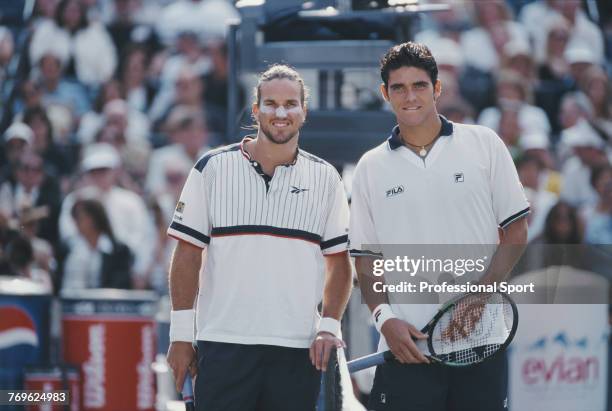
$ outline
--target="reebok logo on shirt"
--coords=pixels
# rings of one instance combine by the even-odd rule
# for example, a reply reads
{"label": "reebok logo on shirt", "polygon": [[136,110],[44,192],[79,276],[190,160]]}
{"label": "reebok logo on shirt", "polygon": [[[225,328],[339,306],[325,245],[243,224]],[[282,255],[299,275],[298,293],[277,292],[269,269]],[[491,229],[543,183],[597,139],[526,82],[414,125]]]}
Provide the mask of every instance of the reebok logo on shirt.
{"label": "reebok logo on shirt", "polygon": [[291,186],[291,188],[290,193],[294,194],[298,194],[310,190],[307,188],[299,188],[295,186]]}

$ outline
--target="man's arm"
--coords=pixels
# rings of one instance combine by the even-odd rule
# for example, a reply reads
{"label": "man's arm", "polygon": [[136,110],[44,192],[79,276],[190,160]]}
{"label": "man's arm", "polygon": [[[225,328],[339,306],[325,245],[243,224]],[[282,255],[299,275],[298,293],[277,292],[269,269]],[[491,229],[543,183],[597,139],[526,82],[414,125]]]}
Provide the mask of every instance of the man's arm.
{"label": "man's arm", "polygon": [[[394,356],[402,363],[428,363],[429,361],[415,344],[414,339],[424,339],[428,337],[411,324],[397,318],[389,318],[380,326],[380,331],[384,336],[387,343]],[[373,275],[373,263],[376,258],[372,257],[355,257],[355,264],[358,277],[363,298],[372,312],[382,304],[389,305],[386,293],[379,293],[374,291],[373,286],[375,282],[384,280],[384,277],[377,277]]]}
{"label": "man's arm", "polygon": [[[196,296],[198,291],[198,276],[202,261],[202,249],[185,241],[179,240],[172,257],[169,276],[169,286],[172,310],[187,312],[193,310]],[[196,374],[196,355],[191,341],[182,341],[171,342],[167,356],[168,363],[172,370],[175,378],[177,391],[181,391],[185,376],[188,368],[192,376]],[[187,326],[193,327],[193,324],[183,324]]]}
{"label": "man's arm", "polygon": [[500,235],[500,242],[492,258],[491,263],[486,273],[478,283],[485,284],[492,284],[504,281],[520,258],[525,249],[527,242],[528,227],[527,218],[523,217],[513,222],[504,229]]}
{"label": "man's arm", "polygon": [[[336,254],[325,256],[325,263],[326,267],[325,282],[323,293],[323,310],[322,314],[323,318],[332,318],[340,322],[349,299],[352,287],[352,272],[348,252],[344,251]],[[310,349],[310,356],[312,364],[318,369],[325,371],[329,360],[330,352],[333,347],[343,347],[342,340],[328,332],[320,331],[317,335]]]}

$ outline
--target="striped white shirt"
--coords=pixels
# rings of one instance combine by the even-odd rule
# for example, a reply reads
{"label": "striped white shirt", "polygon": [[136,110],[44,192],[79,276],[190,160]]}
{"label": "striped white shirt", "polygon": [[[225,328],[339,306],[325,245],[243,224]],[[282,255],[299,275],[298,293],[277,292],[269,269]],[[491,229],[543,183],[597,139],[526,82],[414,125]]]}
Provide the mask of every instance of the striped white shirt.
{"label": "striped white shirt", "polygon": [[272,177],[267,176],[242,147],[246,139],[241,143],[210,151],[199,160],[189,174],[168,232],[172,236],[203,248],[208,246],[206,261],[200,279],[197,313],[197,339],[204,340],[248,344],[265,344],[299,348],[307,348],[313,339],[318,318],[317,305],[321,300],[324,280],[324,255],[346,251],[348,238],[348,205],[339,175],[331,165],[315,156],[300,150],[292,164],[278,166]]}

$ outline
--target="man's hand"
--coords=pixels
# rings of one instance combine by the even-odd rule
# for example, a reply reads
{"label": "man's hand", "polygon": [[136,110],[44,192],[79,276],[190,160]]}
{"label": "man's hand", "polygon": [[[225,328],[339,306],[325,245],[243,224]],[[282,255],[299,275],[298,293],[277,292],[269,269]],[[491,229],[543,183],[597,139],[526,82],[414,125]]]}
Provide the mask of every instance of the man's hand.
{"label": "man's hand", "polygon": [[181,393],[186,373],[189,370],[191,377],[195,376],[197,372],[197,358],[196,353],[191,343],[180,341],[171,342],[167,356],[167,361],[173,372],[175,379],[177,392]]}
{"label": "man's hand", "polygon": [[384,322],[381,331],[390,349],[399,362],[404,364],[417,363],[429,363],[429,361],[416,345],[414,339],[427,339],[427,335],[424,334],[411,324],[396,318],[391,318]]}
{"label": "man's hand", "polygon": [[311,345],[309,353],[310,353],[310,359],[313,365],[318,370],[326,371],[331,351],[334,348],[344,348],[345,346],[344,342],[340,339],[329,333],[325,332],[320,332]]}

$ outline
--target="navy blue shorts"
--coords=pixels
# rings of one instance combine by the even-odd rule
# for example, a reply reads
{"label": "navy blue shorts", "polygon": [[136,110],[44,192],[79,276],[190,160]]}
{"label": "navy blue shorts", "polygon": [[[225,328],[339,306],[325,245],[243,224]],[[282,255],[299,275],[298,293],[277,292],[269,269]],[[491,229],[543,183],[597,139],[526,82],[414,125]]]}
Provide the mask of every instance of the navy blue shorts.
{"label": "navy blue shorts", "polygon": [[468,367],[453,368],[438,364],[417,364],[405,365],[395,361],[389,362],[377,367],[374,383],[370,396],[368,409],[378,411],[507,411],[507,374],[508,370],[506,354],[500,352],[497,356],[483,363]]}
{"label": "navy blue shorts", "polygon": [[321,374],[310,362],[308,349],[301,349],[264,345],[248,345],[202,341],[198,341],[198,373],[195,385],[195,408],[200,411],[284,411],[288,410],[305,411],[313,411],[319,394]]}

